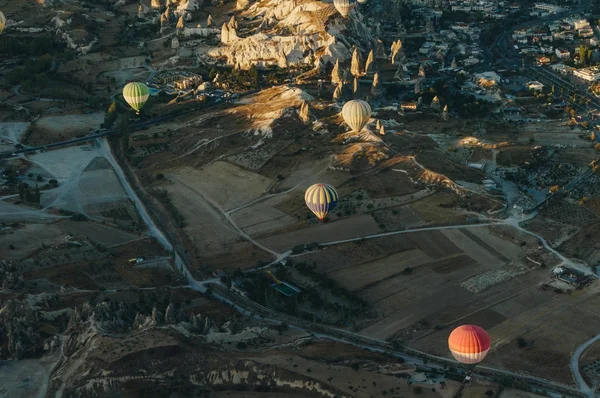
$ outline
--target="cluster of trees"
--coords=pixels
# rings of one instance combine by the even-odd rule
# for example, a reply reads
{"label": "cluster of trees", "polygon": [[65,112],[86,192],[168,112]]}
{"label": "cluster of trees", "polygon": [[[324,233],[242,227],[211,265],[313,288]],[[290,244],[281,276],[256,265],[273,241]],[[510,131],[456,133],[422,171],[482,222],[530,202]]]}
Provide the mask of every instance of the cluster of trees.
{"label": "cluster of trees", "polygon": [[172,218],[175,223],[179,228],[183,228],[185,225],[185,219],[183,215],[179,211],[172,202],[167,190],[161,189],[151,191],[154,195],[166,208],[169,212]]}
{"label": "cluster of trees", "polygon": [[579,49],[578,47],[579,63],[582,65],[587,66],[592,64],[592,51],[589,47],[582,45],[580,45]]}
{"label": "cluster of trees", "polygon": [[18,188],[19,198],[23,201],[29,203],[33,203],[38,204],[40,203],[41,193],[39,188],[37,184],[33,190],[27,183],[23,182],[23,183],[19,184]]}
{"label": "cluster of trees", "polygon": [[42,89],[46,87],[48,80],[47,72],[51,69],[53,60],[51,54],[45,54],[40,56],[27,59],[22,67],[15,68],[6,74],[6,78],[11,85],[21,84],[25,90]]}
{"label": "cluster of trees", "polygon": [[[230,89],[239,91],[251,89],[256,89],[260,88],[260,76],[256,67],[253,65],[250,69],[246,70],[236,69],[229,71],[223,71],[219,72],[220,79],[219,79],[222,84],[227,84]],[[209,77],[212,79],[216,76],[216,70],[211,70]]]}
{"label": "cluster of trees", "polygon": [[5,36],[0,36],[0,54],[3,54],[11,56],[19,56],[36,57],[48,53],[57,54],[61,53],[66,56],[74,56],[73,51],[67,51],[63,45],[55,41],[50,35],[38,36],[33,38],[29,37],[16,37],[3,35]]}

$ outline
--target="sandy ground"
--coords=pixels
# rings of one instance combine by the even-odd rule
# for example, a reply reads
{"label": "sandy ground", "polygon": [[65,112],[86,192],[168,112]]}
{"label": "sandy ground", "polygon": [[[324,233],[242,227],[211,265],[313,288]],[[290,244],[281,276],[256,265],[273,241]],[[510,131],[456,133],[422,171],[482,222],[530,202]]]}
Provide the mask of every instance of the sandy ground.
{"label": "sandy ground", "polygon": [[[66,235],[58,223],[50,224],[25,224],[22,228],[12,229],[6,234],[0,235],[0,259],[6,259],[13,260],[25,258],[41,247],[42,243],[49,246],[64,241]],[[14,245],[16,250],[10,250],[9,246]]]}
{"label": "sandy ground", "polygon": [[[308,163],[297,165],[297,168],[291,170],[291,174],[284,179],[278,187],[279,190],[286,190],[294,187],[299,184],[303,184],[298,188],[305,189],[317,182],[319,182],[321,177],[325,177],[325,172],[331,161],[330,157],[329,158],[317,159]],[[334,184],[334,182],[327,180],[327,183]]]}
{"label": "sandy ground", "polygon": [[83,149],[88,147],[76,146],[66,148],[38,153],[30,157],[30,160],[46,170],[55,178],[60,182],[69,179],[83,171],[88,164],[96,157],[101,156],[100,152],[93,148],[89,151]]}
{"label": "sandy ground", "polygon": [[227,251],[231,245],[242,237],[223,219],[222,215],[207,202],[204,199],[198,192],[189,186],[181,183],[176,183],[171,185],[165,186],[175,206],[183,216],[186,224],[184,228],[185,231],[192,241],[198,252],[207,257]]}
{"label": "sandy ground", "polygon": [[42,194],[41,203],[43,207],[52,207],[87,214],[86,209],[89,206],[119,201],[128,198],[112,168],[107,164],[105,168],[90,170],[85,170],[79,175],[58,188]]}
{"label": "sandy ground", "polygon": [[104,115],[102,111],[88,114],[78,114],[59,116],[46,116],[42,117],[35,122],[33,126],[33,131],[29,139],[32,143],[50,143],[59,140],[65,140],[89,133],[91,131],[100,127],[104,120]]}
{"label": "sandy ground", "polygon": [[[344,366],[330,365],[302,358],[295,357],[290,361],[289,355],[270,355],[266,358],[253,358],[255,361],[278,366],[290,371],[315,379],[323,383],[335,386],[350,396],[361,398],[381,397],[388,394],[388,390],[395,389],[394,393],[389,396],[414,396],[413,390],[416,385],[421,385],[423,390],[419,397],[452,397],[459,384],[448,380],[446,389],[440,390],[438,384],[415,383],[411,386],[394,376],[381,374],[359,369],[355,371]],[[431,387],[436,387],[436,392],[431,392]]]}
{"label": "sandy ground", "polygon": [[48,377],[54,362],[41,361],[37,359],[26,359],[18,361],[0,361],[0,398],[9,397],[36,398],[45,395],[48,385]]}
{"label": "sandy ground", "polygon": [[50,221],[62,218],[63,217],[50,214],[43,211],[19,206],[0,200],[0,221]]}
{"label": "sandy ground", "polygon": [[299,244],[305,244],[313,242],[328,242],[338,240],[354,238],[378,233],[380,230],[374,220],[368,215],[360,215],[360,216],[344,219],[338,221],[325,223],[314,227],[302,229],[265,238],[260,240],[261,243],[268,247],[282,252],[290,249]]}
{"label": "sandy ground", "polygon": [[18,143],[30,124],[26,122],[8,122],[4,123],[0,123],[0,139],[4,139],[13,143]]}
{"label": "sandy ground", "polygon": [[238,225],[247,233],[251,236],[283,228],[296,222],[297,219],[275,208],[277,204],[288,199],[288,195],[280,195],[275,197],[262,201],[233,213],[233,218]]}
{"label": "sandy ground", "polygon": [[133,234],[100,224],[91,222],[80,222],[68,220],[61,223],[60,226],[63,230],[77,237],[86,237],[107,247],[116,245],[134,240],[139,238],[139,236]]}
{"label": "sandy ground", "polygon": [[185,167],[174,172],[167,174],[167,177],[171,179],[189,186],[193,189],[201,192],[217,203],[223,210],[230,210],[250,201],[262,195],[267,189],[272,182],[272,180],[255,173],[245,171],[238,167],[229,163],[219,161],[211,164],[199,170],[188,167]]}

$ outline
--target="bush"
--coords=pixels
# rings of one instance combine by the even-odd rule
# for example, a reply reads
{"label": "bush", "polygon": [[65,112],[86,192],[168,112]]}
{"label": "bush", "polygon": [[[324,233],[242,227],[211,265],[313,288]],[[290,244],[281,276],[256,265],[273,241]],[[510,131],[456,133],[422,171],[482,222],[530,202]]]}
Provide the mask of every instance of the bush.
{"label": "bush", "polygon": [[236,348],[241,349],[245,349],[247,348],[247,344],[245,342],[241,342],[241,341],[236,344]]}
{"label": "bush", "polygon": [[416,386],[413,388],[413,392],[417,395],[421,394],[423,391],[422,387],[420,386]]}

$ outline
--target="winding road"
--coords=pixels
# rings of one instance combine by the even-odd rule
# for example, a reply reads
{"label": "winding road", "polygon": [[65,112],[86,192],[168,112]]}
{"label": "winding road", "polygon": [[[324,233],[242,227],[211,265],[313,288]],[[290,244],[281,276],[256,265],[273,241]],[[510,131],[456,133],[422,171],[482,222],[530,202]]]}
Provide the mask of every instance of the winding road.
{"label": "winding road", "polygon": [[579,369],[579,361],[582,354],[588,347],[600,339],[600,333],[577,348],[570,360],[570,365],[572,374],[581,392],[590,398],[596,397],[595,390],[589,387],[582,376]]}

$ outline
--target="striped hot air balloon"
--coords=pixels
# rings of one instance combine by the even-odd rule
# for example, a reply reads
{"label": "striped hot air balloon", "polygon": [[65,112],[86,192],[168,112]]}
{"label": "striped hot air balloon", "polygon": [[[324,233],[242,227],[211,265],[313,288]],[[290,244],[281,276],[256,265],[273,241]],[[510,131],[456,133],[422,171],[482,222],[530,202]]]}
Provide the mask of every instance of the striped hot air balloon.
{"label": "striped hot air balloon", "polygon": [[352,5],[349,0],[334,0],[334,5],[335,7],[338,11],[344,18],[348,17],[349,14],[352,9]]}
{"label": "striped hot air balloon", "polygon": [[6,25],[6,19],[4,14],[0,11],[0,32],[1,34]]}
{"label": "striped hot air balloon", "polygon": [[334,187],[328,184],[319,183],[311,186],[305,191],[305,201],[308,208],[317,216],[320,221],[324,220],[329,212],[337,205],[338,199],[338,195]]}
{"label": "striped hot air balloon", "polygon": [[454,357],[458,362],[469,365],[474,365],[482,361],[487,354],[490,348],[490,338],[487,332],[481,327],[474,325],[462,325],[453,330],[448,339],[448,345],[451,352]]}
{"label": "striped hot air balloon", "polygon": [[362,100],[352,100],[343,105],[342,111],[342,115],[345,121],[351,129],[355,132],[360,132],[368,122],[371,116],[372,112],[370,105],[366,102]]}
{"label": "striped hot air balloon", "polygon": [[143,83],[137,82],[133,82],[126,85],[123,90],[123,96],[125,100],[136,112],[138,114],[141,109],[144,105],[149,97],[149,88]]}

